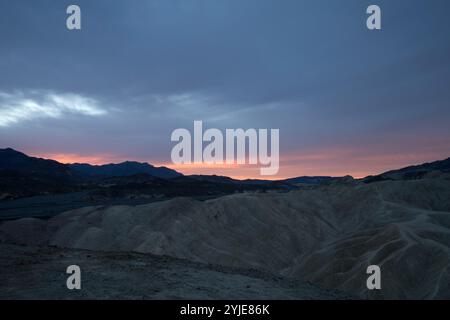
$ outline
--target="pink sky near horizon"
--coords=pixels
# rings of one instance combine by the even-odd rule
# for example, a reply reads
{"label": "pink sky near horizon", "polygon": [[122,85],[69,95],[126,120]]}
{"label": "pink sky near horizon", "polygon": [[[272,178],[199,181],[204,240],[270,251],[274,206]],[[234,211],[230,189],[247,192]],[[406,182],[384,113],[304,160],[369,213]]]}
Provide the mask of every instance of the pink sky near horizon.
{"label": "pink sky near horizon", "polygon": [[147,162],[156,166],[165,166],[187,175],[193,174],[216,175],[226,176],[237,179],[257,179],[274,180],[302,176],[339,176],[350,175],[356,178],[360,178],[370,175],[379,174],[383,172],[408,166],[445,159],[450,156],[449,149],[433,149],[426,152],[404,152],[380,154],[372,154],[366,149],[337,148],[333,149],[323,149],[281,155],[280,164],[280,170],[276,176],[260,176],[260,165],[196,164],[177,165],[170,163],[155,162],[147,159],[132,159],[110,154],[100,154],[88,155],[73,153],[49,153],[30,152],[29,155],[58,161],[62,163],[89,163],[95,165],[132,161]]}

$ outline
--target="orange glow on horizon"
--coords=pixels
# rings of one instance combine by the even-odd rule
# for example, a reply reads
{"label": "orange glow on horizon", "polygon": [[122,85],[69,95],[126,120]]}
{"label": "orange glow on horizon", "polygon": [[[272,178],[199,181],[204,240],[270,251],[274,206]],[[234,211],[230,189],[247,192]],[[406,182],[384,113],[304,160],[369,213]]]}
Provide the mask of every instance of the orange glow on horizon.
{"label": "orange glow on horizon", "polygon": [[123,162],[116,157],[112,155],[99,154],[88,156],[70,153],[46,153],[42,154],[36,153],[32,153],[31,156],[37,157],[45,159],[49,159],[57,161],[64,164],[83,163],[87,163],[93,165],[100,165],[118,162]]}
{"label": "orange glow on horizon", "polygon": [[408,166],[447,158],[449,154],[444,151],[449,148],[440,148],[427,150],[422,153],[399,152],[395,153],[381,153],[374,150],[351,148],[337,148],[333,149],[319,149],[287,154],[283,155],[280,160],[280,170],[276,176],[260,176],[260,165],[216,164],[200,164],[196,163],[179,165],[171,163],[160,163],[149,160],[128,158],[111,154],[97,154],[87,155],[72,153],[61,153],[55,152],[41,153],[31,152],[30,155],[42,158],[55,160],[62,163],[87,163],[95,165],[132,161],[147,162],[156,166],[164,166],[186,175],[212,175],[225,176],[236,179],[243,180],[247,179],[278,180],[302,176],[341,176],[350,175],[356,178],[361,178]]}

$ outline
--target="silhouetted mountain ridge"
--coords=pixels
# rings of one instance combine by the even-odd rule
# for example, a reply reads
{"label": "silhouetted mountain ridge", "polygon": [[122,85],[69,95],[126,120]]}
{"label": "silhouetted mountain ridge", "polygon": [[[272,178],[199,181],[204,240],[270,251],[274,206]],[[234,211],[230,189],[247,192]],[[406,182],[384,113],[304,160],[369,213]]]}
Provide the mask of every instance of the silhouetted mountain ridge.
{"label": "silhouetted mountain ridge", "polygon": [[382,174],[388,175],[398,173],[407,173],[423,171],[435,171],[450,172],[450,158],[446,158],[448,159],[436,161],[413,166],[409,166],[401,169],[393,170],[384,173]]}
{"label": "silhouetted mountain ridge", "polygon": [[421,179],[425,177],[429,176],[434,173],[435,175],[446,174],[450,173],[450,158],[447,159],[416,165],[394,170],[387,171],[379,175],[369,176],[363,179],[364,182],[369,183],[380,181],[391,180],[412,180]]}
{"label": "silhouetted mountain ridge", "polygon": [[127,161],[117,164],[95,165],[85,164],[81,164],[77,163],[68,165],[71,169],[84,174],[88,175],[109,176],[109,177],[113,176],[117,177],[124,176],[129,176],[139,174],[147,174],[156,177],[167,179],[182,176],[182,174],[174,170],[164,167],[156,167],[147,163],[143,163],[131,161]]}
{"label": "silhouetted mountain ridge", "polygon": [[88,191],[94,198],[111,199],[119,197],[126,198],[134,198],[190,196],[196,197],[207,196],[216,196],[247,191],[290,190],[332,184],[348,184],[369,183],[387,180],[408,180],[421,179],[427,177],[447,175],[450,173],[450,159],[394,170],[375,176],[370,176],[363,179],[354,179],[350,176],[341,177],[321,176],[303,176],[280,180],[267,180],[253,179],[239,180],[224,176],[212,175],[193,175],[185,176],[174,170],[164,167],[156,167],[150,164],[132,161],[128,161],[116,164],[96,165],[75,163],[76,164],[63,164],[56,161],[28,156],[11,148],[0,149],[0,199],[13,199],[39,195],[48,195],[81,191]]}
{"label": "silhouetted mountain ridge", "polygon": [[69,167],[54,160],[43,159],[34,157],[30,157],[25,154],[10,148],[0,149],[0,170],[18,171],[23,172],[38,174],[43,174],[52,176],[56,175],[63,176],[68,176],[73,175]]}
{"label": "silhouetted mountain ridge", "polygon": [[148,174],[157,177],[167,179],[183,175],[174,170],[164,167],[156,167],[147,163],[141,163],[132,161],[128,161],[117,164],[95,165],[74,163],[76,164],[63,164],[54,160],[32,157],[10,148],[5,149],[0,149],[0,170],[11,170],[42,175],[55,176],[55,175],[71,177],[81,177],[81,175],[110,177],[115,176],[129,176],[137,174]]}
{"label": "silhouetted mountain ridge", "polygon": [[271,181],[264,181],[258,184],[237,180],[227,177],[200,175],[185,176],[174,170],[164,167],[156,167],[149,164],[130,161],[117,164],[98,165],[82,164],[62,164],[56,161],[31,157],[9,148],[0,150],[0,199],[14,199],[40,195],[52,195],[82,191],[89,193],[85,198],[90,200],[129,199],[157,199],[181,196],[190,197],[211,197],[247,191],[265,191],[275,189],[282,190],[295,188],[295,186],[283,183],[275,183]]}

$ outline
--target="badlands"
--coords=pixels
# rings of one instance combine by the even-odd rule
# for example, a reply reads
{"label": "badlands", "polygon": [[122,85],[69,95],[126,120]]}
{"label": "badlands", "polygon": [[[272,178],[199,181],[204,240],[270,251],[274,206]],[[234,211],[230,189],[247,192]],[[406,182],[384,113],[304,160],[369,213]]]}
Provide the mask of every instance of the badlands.
{"label": "badlands", "polygon": [[[163,256],[201,264],[232,268],[257,270],[296,283],[300,281],[327,289],[334,289],[354,297],[373,299],[450,299],[450,181],[447,173],[418,180],[380,181],[371,183],[353,182],[323,185],[285,192],[253,193],[239,193],[205,201],[200,201],[188,198],[179,198],[137,206],[108,206],[86,207],[62,213],[48,220],[29,218],[5,222],[0,225],[0,241],[4,251],[12,246],[37,247],[64,253],[90,249],[95,255],[110,253],[146,254],[150,256]],[[368,265],[380,265],[382,290],[368,290],[366,286]],[[299,295],[291,298],[306,298]]]}

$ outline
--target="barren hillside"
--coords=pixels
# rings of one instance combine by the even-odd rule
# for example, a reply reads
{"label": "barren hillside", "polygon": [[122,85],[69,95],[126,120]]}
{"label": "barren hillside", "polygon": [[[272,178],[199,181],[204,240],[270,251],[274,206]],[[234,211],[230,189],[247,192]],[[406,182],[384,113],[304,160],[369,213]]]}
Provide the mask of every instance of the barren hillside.
{"label": "barren hillside", "polygon": [[[172,256],[197,262],[212,263],[231,267],[256,268],[280,275],[311,281],[320,285],[372,298],[450,298],[450,181],[443,177],[430,179],[403,181],[385,181],[368,184],[333,185],[283,193],[250,193],[231,195],[204,202],[183,198],[136,206],[86,207],[61,214],[49,220],[25,219],[3,223],[0,227],[0,239],[7,242],[48,245],[60,247],[106,251],[128,251]],[[382,272],[382,291],[370,292],[366,289],[366,267],[373,264],[380,264]]]}

